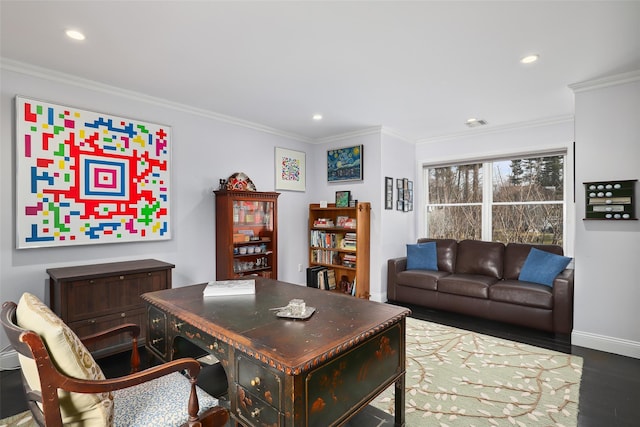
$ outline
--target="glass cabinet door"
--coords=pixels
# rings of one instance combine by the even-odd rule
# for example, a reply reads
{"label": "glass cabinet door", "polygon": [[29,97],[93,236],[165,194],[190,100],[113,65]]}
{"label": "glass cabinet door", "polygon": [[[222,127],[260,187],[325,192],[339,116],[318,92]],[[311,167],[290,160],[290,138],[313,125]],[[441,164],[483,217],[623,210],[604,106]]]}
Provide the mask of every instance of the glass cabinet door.
{"label": "glass cabinet door", "polygon": [[277,200],[279,193],[270,192],[234,191],[214,190],[216,197],[216,280],[225,280],[250,276],[260,276],[268,278],[277,279]]}

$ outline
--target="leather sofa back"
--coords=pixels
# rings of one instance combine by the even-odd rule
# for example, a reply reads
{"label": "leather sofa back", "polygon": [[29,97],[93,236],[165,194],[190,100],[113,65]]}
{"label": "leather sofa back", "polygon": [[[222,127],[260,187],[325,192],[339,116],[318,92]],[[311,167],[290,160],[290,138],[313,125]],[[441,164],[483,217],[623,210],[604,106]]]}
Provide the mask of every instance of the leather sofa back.
{"label": "leather sofa back", "polygon": [[504,244],[497,242],[490,242],[475,240],[462,240],[458,244],[455,273],[464,274],[474,274],[487,276],[501,279],[503,274],[504,256],[504,252],[505,248]]}
{"label": "leather sofa back", "polygon": [[553,245],[538,245],[518,243],[508,243],[505,249],[504,264],[504,271],[503,275],[505,280],[518,280],[522,267],[532,247],[534,247],[540,250],[563,256],[563,250],[561,246]]}
{"label": "leather sofa back", "polygon": [[456,262],[457,248],[458,242],[454,239],[439,239],[419,238],[416,243],[423,243],[435,241],[436,243],[437,258],[438,270],[450,273],[453,273],[455,268]]}

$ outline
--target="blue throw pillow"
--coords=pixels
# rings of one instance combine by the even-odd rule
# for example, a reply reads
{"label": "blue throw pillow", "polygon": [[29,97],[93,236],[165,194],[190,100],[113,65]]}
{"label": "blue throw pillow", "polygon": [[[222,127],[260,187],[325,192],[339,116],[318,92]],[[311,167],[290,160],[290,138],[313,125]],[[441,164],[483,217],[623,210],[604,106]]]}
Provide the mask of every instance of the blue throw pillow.
{"label": "blue throw pillow", "polygon": [[563,271],[570,262],[572,258],[554,254],[534,248],[532,248],[524,263],[519,276],[519,280],[536,283],[552,287],[555,277]]}
{"label": "blue throw pillow", "polygon": [[438,271],[437,262],[436,242],[426,242],[428,243],[412,244],[407,244],[407,270],[413,270],[417,269]]}

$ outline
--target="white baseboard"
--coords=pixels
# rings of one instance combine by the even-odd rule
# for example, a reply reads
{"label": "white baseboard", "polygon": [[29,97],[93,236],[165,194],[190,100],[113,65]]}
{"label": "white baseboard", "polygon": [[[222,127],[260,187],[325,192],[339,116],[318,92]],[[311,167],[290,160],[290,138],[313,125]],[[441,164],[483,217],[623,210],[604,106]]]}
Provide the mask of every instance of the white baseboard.
{"label": "white baseboard", "polygon": [[15,350],[10,350],[0,354],[0,370],[11,370],[19,368],[19,364],[18,355]]}
{"label": "white baseboard", "polygon": [[626,356],[640,359],[640,342],[639,342],[606,336],[580,331],[573,330],[571,338],[571,344],[574,345]]}

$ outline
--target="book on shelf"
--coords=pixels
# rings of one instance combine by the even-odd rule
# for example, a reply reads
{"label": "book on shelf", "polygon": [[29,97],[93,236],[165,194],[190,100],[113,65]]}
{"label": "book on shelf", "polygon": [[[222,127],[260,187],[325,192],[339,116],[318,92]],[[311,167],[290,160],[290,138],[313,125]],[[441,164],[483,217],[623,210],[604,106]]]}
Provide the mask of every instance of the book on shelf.
{"label": "book on shelf", "polygon": [[313,226],[316,227],[334,227],[334,223],[332,219],[328,218],[318,218],[314,220]]}
{"label": "book on shelf", "polygon": [[255,294],[255,279],[245,279],[243,280],[232,280],[210,281],[204,289],[203,293],[203,297],[229,296],[238,295],[246,295]]}
{"label": "book on shelf", "polygon": [[356,218],[348,218],[344,223],[342,226],[342,227],[352,229],[356,229],[356,226],[357,222]]}
{"label": "book on shelf", "polygon": [[331,269],[327,269],[327,281],[328,289],[331,290],[335,290],[337,285],[336,283],[335,270]]}

